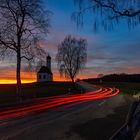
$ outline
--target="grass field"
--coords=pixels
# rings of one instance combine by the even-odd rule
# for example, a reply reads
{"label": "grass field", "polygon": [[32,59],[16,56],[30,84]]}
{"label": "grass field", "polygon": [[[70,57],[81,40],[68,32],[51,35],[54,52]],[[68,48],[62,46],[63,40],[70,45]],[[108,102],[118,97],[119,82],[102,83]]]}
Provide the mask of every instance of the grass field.
{"label": "grass field", "polygon": [[[50,83],[41,83],[23,84],[22,86],[23,100],[27,100],[35,98],[43,97],[54,96],[66,94],[70,93],[68,92],[75,93],[79,93],[81,92],[80,88],[72,89],[73,87],[72,83],[68,82],[54,82]],[[122,94],[128,94],[132,95],[135,94],[140,93],[140,83],[133,83],[109,82],[97,83],[90,81],[90,83],[91,83],[103,86],[104,87],[115,87],[120,89]],[[16,102],[16,85],[14,84],[1,84],[0,87],[0,104],[7,104]]]}
{"label": "grass field", "polygon": [[[68,94],[69,92],[74,93],[79,93],[80,91],[81,90],[77,87],[76,89],[72,89],[73,87],[72,83],[68,82],[53,82],[51,83],[37,83],[27,84],[23,84],[22,87],[23,100],[27,100],[29,99],[42,97],[55,96],[59,95]],[[0,87],[0,104],[11,103],[17,102],[16,101],[16,85],[14,84],[1,84]]]}
{"label": "grass field", "polygon": [[128,94],[133,95],[139,93],[140,93],[140,83],[134,83],[120,82],[107,82],[99,83],[90,81],[90,83],[91,83],[103,86],[104,87],[115,87],[119,89],[120,89],[122,94]]}

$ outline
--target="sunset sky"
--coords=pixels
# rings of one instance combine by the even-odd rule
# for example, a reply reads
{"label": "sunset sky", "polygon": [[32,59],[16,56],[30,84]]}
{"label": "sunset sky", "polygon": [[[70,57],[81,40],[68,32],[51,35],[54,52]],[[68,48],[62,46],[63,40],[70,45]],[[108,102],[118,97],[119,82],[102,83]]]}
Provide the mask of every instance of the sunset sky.
{"label": "sunset sky", "polygon": [[[44,7],[48,9],[53,12],[51,19],[51,26],[50,33],[45,39],[47,40],[41,41],[41,45],[52,57],[52,70],[54,74],[54,80],[65,80],[61,79],[57,70],[57,66],[55,61],[55,57],[57,52],[57,45],[64,39],[66,35],[70,34],[77,37],[82,37],[87,39],[88,44],[87,51],[88,57],[88,61],[86,65],[86,69],[84,69],[82,73],[77,76],[80,78],[88,78],[95,77],[101,73],[105,74],[116,73],[140,73],[140,39],[139,35],[140,31],[140,26],[138,26],[133,29],[129,30],[123,22],[112,31],[106,32],[102,29],[95,33],[92,28],[92,18],[87,15],[85,24],[83,28],[79,29],[77,28],[75,23],[71,19],[71,14],[77,10],[72,0],[44,0]],[[16,67],[15,58],[6,58],[2,61],[0,61],[0,83],[5,83],[9,82],[10,83],[14,82],[15,78],[15,69]],[[24,65],[22,62],[22,78],[23,82],[31,82],[36,80],[36,74],[33,72],[27,72],[23,69]]]}

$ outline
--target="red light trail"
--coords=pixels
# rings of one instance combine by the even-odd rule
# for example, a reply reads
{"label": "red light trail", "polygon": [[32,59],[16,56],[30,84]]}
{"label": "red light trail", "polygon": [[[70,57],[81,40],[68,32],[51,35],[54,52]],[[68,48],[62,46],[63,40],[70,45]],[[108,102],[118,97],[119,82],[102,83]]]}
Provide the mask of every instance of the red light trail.
{"label": "red light trail", "polygon": [[88,85],[93,86],[99,88],[98,90],[94,91],[87,92],[82,94],[64,95],[51,97],[45,98],[36,99],[36,100],[24,103],[21,104],[13,107],[8,107],[1,110],[0,111],[0,118],[1,120],[15,118],[19,117],[23,117],[27,115],[41,111],[66,105],[74,105],[74,103],[78,104],[78,103],[90,101],[100,99],[111,97],[115,96],[116,95],[120,92],[119,89],[113,88],[104,88],[87,83],[83,82],[86,84],[90,84]]}

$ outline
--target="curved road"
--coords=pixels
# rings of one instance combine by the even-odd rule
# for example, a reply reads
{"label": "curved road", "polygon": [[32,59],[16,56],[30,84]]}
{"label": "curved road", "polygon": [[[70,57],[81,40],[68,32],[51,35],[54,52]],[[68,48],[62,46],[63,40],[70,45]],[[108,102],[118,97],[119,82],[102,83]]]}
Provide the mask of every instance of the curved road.
{"label": "curved road", "polygon": [[[85,85],[90,87],[92,86],[98,90],[91,91],[85,92],[87,93],[81,94],[69,95],[57,96],[46,98],[37,99],[29,102],[23,103],[13,107],[8,107],[0,109],[0,122],[2,122],[5,120],[10,119],[10,120],[12,119],[24,117],[31,114],[40,112],[45,110],[45,111],[50,109],[55,108],[62,106],[69,105],[71,106],[75,104],[79,104],[83,102],[86,102],[94,100],[106,98],[115,96],[116,95],[120,92],[119,89],[113,88],[104,88],[84,82],[81,83]],[[0,123],[1,126],[3,124],[1,123]]]}

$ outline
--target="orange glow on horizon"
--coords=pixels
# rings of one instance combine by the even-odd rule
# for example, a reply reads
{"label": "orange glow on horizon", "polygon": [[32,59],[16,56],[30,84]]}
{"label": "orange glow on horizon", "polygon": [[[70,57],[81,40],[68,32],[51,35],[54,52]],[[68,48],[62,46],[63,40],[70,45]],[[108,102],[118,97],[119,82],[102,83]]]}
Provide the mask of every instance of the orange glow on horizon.
{"label": "orange glow on horizon", "polygon": [[[15,84],[16,82],[16,80],[12,79],[14,80],[4,79],[0,79],[0,84]],[[21,80],[22,83],[31,83],[36,82],[36,80]]]}
{"label": "orange glow on horizon", "polygon": [[[5,71],[0,71],[1,75],[0,76],[0,84],[15,84],[16,82],[16,77],[15,79],[16,75],[16,72],[13,70],[3,70]],[[36,74],[35,72],[29,72],[21,71],[21,82],[24,83],[32,83],[37,81]],[[64,78],[66,77],[60,77],[60,76],[58,72],[54,72],[53,79],[55,81],[69,81],[71,80]],[[79,74],[77,78],[80,79],[85,79],[91,77],[95,77],[95,75],[91,75],[89,74],[85,75],[83,74]]]}
{"label": "orange glow on horizon", "polygon": [[[0,79],[0,84],[16,84],[16,79],[12,79],[7,78],[3,79]],[[36,78],[28,79],[26,79],[22,78],[21,81],[23,83],[32,83],[37,81]],[[67,79],[56,76],[56,78],[55,76],[53,80],[56,81],[69,81],[71,80]]]}
{"label": "orange glow on horizon", "polygon": [[[0,84],[16,84],[16,79],[0,79]],[[27,79],[23,79],[22,78],[21,83],[32,83],[36,82],[36,79],[29,79],[25,80]],[[54,81],[69,81],[71,80],[63,79],[59,78],[61,79],[54,79]]]}
{"label": "orange glow on horizon", "polygon": [[[21,75],[21,83],[32,83],[37,81],[36,74],[34,73],[30,74],[32,73],[24,72],[22,72]],[[3,77],[0,77],[0,84],[16,84],[16,78],[14,76],[10,77],[8,77],[4,76],[6,77],[1,78]],[[59,76],[60,75],[55,75],[53,78],[54,81],[71,81],[69,80],[64,78]]]}
{"label": "orange glow on horizon", "polygon": [[[0,79],[0,84],[15,84],[16,83],[16,79],[14,78],[9,78],[11,79],[7,78],[3,78],[5,79]],[[24,79],[26,78],[21,78],[21,83],[32,83],[37,81],[36,78],[36,76],[29,78]],[[64,78],[58,77],[56,75],[56,78],[55,76],[53,80],[56,81],[71,81],[69,80]]]}

